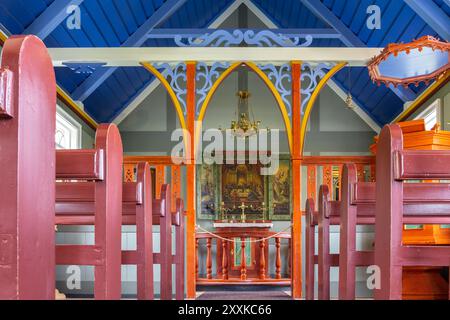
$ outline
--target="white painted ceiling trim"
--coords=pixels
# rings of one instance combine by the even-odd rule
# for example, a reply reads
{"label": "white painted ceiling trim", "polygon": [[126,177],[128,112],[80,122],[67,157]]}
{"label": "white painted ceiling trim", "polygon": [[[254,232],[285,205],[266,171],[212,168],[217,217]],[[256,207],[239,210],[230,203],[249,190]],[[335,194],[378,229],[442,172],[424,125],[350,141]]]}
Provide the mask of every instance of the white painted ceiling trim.
{"label": "white painted ceiling trim", "polygon": [[133,67],[140,66],[140,62],[145,61],[156,63],[166,62],[174,65],[182,61],[202,61],[211,64],[218,61],[227,61],[231,62],[242,61],[252,61],[256,63],[272,63],[276,65],[280,65],[293,60],[300,60],[319,63],[326,62],[337,62],[348,61],[350,66],[365,66],[369,60],[381,52],[384,48],[322,48],[306,47],[284,48],[262,47],[208,47],[204,48],[192,47],[177,47],[165,48],[161,47],[123,48],[118,47],[102,48],[50,48],[49,51],[55,67],[61,67],[65,63],[104,63],[108,66],[125,67]]}

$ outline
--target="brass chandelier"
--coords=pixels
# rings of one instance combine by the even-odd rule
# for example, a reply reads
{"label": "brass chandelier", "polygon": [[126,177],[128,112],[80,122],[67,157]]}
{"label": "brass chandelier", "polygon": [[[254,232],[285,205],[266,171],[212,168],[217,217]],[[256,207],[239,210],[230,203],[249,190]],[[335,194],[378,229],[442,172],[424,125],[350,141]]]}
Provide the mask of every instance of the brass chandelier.
{"label": "brass chandelier", "polygon": [[[249,137],[254,135],[258,133],[259,127],[262,121],[255,121],[253,113],[248,106],[248,100],[251,94],[247,91],[243,90],[237,92],[238,100],[236,116],[238,116],[238,120],[232,120],[230,128],[233,135],[242,138]],[[252,115],[252,119],[250,119],[250,112]]]}

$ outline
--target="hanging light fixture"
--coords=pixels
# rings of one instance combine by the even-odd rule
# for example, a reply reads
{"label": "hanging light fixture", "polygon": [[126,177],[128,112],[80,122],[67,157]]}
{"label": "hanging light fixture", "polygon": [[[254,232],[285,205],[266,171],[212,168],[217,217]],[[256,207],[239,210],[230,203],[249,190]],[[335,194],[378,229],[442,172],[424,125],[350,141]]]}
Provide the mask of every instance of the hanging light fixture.
{"label": "hanging light fixture", "polygon": [[355,107],[353,102],[353,98],[351,94],[351,86],[352,88],[351,80],[351,76],[350,67],[348,67],[348,71],[349,87],[346,99],[345,100],[346,107],[351,110],[353,110]]}
{"label": "hanging light fixture", "polygon": [[[252,136],[258,133],[259,127],[262,121],[255,121],[253,113],[249,107],[248,102],[250,95],[249,91],[238,91],[237,93],[238,99],[236,115],[237,119],[231,121],[230,127],[232,134],[238,137],[243,138]],[[250,114],[251,112],[252,119],[250,119]]]}

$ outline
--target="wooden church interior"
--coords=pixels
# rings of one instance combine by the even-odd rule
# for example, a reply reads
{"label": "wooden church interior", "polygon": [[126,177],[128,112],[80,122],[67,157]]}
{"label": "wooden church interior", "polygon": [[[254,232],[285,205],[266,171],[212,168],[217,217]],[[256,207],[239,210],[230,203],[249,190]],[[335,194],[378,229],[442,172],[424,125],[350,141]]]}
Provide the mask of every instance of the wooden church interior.
{"label": "wooden church interior", "polygon": [[[252,290],[251,297],[238,294],[233,298],[269,298],[303,299],[450,300],[450,112],[449,55],[450,5],[446,0],[122,0],[40,0],[30,1],[4,0],[0,2],[0,168],[2,175],[0,183],[0,299],[134,299],[145,300],[224,299],[229,292]],[[261,174],[275,162],[277,168],[270,174]],[[266,142],[251,143],[266,133]]]}

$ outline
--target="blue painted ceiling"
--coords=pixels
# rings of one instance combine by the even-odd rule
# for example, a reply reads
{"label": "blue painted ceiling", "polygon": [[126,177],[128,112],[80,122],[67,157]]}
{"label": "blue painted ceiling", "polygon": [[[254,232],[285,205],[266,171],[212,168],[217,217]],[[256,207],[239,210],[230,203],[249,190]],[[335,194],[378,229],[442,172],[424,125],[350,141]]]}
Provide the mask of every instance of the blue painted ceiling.
{"label": "blue painted ceiling", "polygon": [[[121,45],[167,1],[161,0],[84,0],[80,6],[82,25],[81,30],[68,30],[65,22],[60,24],[43,40],[48,47],[116,47]],[[339,19],[347,29],[368,47],[383,47],[392,42],[407,42],[425,35],[439,36],[432,28],[402,0],[311,0],[318,2]],[[137,67],[120,67],[109,77],[84,101],[85,109],[97,122],[111,121],[154,79],[145,69]],[[382,125],[390,121],[402,111],[404,102],[391,90],[382,85],[378,87],[371,82],[366,68],[359,67],[349,70],[345,69],[336,75],[334,80],[344,90],[350,90],[354,98],[377,123]],[[332,25],[325,19],[316,16],[299,0],[253,0],[254,4],[280,28],[328,28]],[[188,0],[176,12],[157,28],[205,28],[233,3],[233,0]],[[0,5],[0,23],[12,34],[21,34],[57,0],[1,0]],[[57,81],[67,92],[71,94],[90,76],[76,73],[68,68],[56,68]],[[365,26],[367,17],[366,8],[373,4],[379,5],[382,13],[382,28],[378,30],[370,30]],[[313,46],[328,47],[345,46],[339,39],[323,40],[314,40]],[[148,39],[143,46],[173,46],[173,41],[162,39]],[[448,18],[450,9],[445,0],[431,0]],[[410,87],[414,94],[419,94],[425,87]]]}

